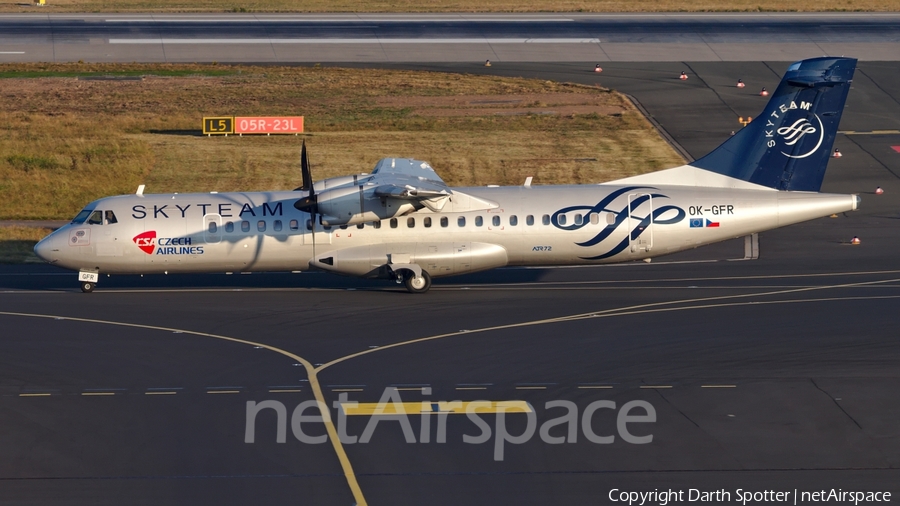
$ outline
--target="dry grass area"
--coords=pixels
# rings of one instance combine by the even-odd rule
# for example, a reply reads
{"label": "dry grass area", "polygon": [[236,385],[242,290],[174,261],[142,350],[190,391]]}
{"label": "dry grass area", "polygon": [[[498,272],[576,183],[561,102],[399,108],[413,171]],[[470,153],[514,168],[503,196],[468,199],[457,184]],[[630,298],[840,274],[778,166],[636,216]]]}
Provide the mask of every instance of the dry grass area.
{"label": "dry grass area", "polygon": [[[46,5],[39,10],[50,12],[719,12],[848,11],[897,11],[900,6],[895,0],[793,0],[789,2],[774,0],[733,0],[725,1],[703,0],[561,0],[496,0],[489,2],[477,0],[299,0],[153,0],[46,0]],[[39,8],[29,6],[29,1],[6,1],[0,3],[0,12],[33,12]]]}
{"label": "dry grass area", "polygon": [[0,264],[5,263],[39,263],[44,262],[33,253],[34,245],[41,239],[50,233],[53,230],[45,228],[21,227],[0,227]]}
{"label": "dry grass area", "polygon": [[[315,179],[369,171],[378,159],[392,155],[429,160],[450,185],[520,184],[528,176],[535,176],[535,184],[594,183],[680,164],[681,159],[622,95],[603,88],[521,79],[403,71],[280,67],[42,65],[0,66],[0,76],[27,75],[32,77],[0,79],[0,176],[0,219],[68,219],[89,201],[105,196],[134,192],[139,184],[147,184],[147,193],[291,189],[299,185],[299,138],[292,136],[203,137],[199,132],[203,115],[304,115]],[[43,75],[147,74],[141,81],[87,80],[71,77],[33,77]]]}

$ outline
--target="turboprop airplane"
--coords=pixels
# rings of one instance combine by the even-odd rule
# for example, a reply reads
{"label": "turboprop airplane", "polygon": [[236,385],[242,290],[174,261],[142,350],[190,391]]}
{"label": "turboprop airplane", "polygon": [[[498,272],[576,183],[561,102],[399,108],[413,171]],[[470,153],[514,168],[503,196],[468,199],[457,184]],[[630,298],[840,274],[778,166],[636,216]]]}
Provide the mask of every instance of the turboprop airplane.
{"label": "turboprop airplane", "polygon": [[393,279],[415,294],[428,291],[433,277],[450,276],[506,266],[588,265],[646,259],[858,208],[859,196],[819,193],[857,60],[825,56],[791,64],[761,115],[709,154],[687,165],[601,184],[562,186],[477,187],[449,188],[427,162],[404,158],[386,158],[379,161],[372,172],[312,182],[305,143],[301,151],[302,186],[293,191],[145,195],[141,186],[136,194],[103,198],[88,204],[72,221],[35,245],[36,254],[49,263],[77,271],[83,292],[93,292],[100,274],[128,274],[320,270],[359,277]]}

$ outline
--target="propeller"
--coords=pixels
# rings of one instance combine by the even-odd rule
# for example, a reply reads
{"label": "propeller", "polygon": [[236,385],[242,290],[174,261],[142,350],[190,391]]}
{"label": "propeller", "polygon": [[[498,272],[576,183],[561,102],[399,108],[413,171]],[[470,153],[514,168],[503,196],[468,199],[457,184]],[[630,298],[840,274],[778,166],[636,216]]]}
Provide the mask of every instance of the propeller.
{"label": "propeller", "polygon": [[312,179],[308,155],[304,139],[301,150],[301,169],[302,185],[295,190],[308,191],[308,196],[302,198],[294,203],[294,207],[299,210],[310,213],[311,215],[318,214],[317,200],[314,187],[314,183]]}
{"label": "propeller", "polygon": [[302,144],[301,153],[301,186],[295,190],[302,191],[307,191],[308,195],[296,201],[293,205],[296,209],[310,214],[310,232],[312,235],[312,246],[315,253],[315,232],[318,210],[318,206],[314,186],[314,182],[312,178],[306,145],[304,140]]}

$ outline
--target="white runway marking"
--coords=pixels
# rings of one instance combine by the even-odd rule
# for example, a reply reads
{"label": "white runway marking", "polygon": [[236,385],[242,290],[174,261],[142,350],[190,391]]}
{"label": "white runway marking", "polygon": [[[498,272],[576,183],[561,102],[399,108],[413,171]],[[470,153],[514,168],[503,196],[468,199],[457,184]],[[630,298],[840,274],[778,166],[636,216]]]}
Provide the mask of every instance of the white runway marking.
{"label": "white runway marking", "polygon": [[110,38],[109,44],[526,44],[530,43],[547,44],[595,44],[601,41],[595,38],[214,38],[199,38],[195,39],[187,38],[136,38],[130,39]]}
{"label": "white runway marking", "polygon": [[0,54],[25,54],[25,52],[23,51],[0,51]]}

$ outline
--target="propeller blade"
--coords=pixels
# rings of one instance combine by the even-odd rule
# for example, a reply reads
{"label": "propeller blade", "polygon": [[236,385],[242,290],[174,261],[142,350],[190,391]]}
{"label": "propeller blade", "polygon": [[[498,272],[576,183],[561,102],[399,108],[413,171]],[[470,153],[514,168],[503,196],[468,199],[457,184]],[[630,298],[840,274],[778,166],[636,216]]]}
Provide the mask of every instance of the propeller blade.
{"label": "propeller blade", "polygon": [[306,145],[304,140],[302,144],[301,153],[301,169],[302,185],[296,190],[308,192],[308,196],[300,199],[294,203],[294,207],[301,211],[307,212],[311,214],[311,219],[315,222],[315,216],[318,212],[316,194],[315,196],[314,183],[312,177]]}
{"label": "propeller blade", "polygon": [[302,184],[308,192],[308,196],[295,203],[294,206],[302,211],[304,207],[310,215],[311,231],[312,236],[313,256],[316,252],[316,225],[318,210],[317,199],[315,194],[314,183],[311,174],[311,169],[304,138],[301,151],[301,162]]}
{"label": "propeller blade", "polygon": [[306,145],[304,140],[302,144],[301,153],[301,170],[302,184],[299,190],[309,191],[311,196],[314,194],[313,184]]}

